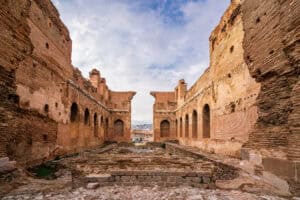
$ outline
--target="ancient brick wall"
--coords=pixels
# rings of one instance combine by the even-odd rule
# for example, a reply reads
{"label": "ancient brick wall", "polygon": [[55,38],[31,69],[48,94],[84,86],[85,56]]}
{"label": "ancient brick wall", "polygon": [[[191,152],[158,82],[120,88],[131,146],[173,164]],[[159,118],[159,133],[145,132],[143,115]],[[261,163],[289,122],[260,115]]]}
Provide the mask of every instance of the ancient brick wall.
{"label": "ancient brick wall", "polygon": [[[176,127],[177,132],[173,135],[183,144],[199,147],[209,151],[226,154],[237,155],[243,143],[248,140],[248,136],[256,121],[257,116],[256,98],[260,89],[260,84],[256,83],[255,79],[251,77],[246,63],[244,59],[244,52],[242,44],[244,36],[241,7],[241,2],[237,0],[232,2],[228,9],[225,12],[218,25],[211,34],[210,39],[210,66],[188,90],[184,80],[180,80],[175,90],[175,94],[177,106],[174,110],[176,117],[173,122]],[[154,106],[154,114],[158,108]],[[155,117],[154,121],[159,119]]]}
{"label": "ancient brick wall", "polygon": [[252,1],[246,0],[242,7],[243,17],[243,21],[245,32],[245,37],[243,44],[245,50],[244,56],[249,68],[251,74],[262,86],[257,99],[258,111],[258,118],[255,128],[250,135],[250,139],[246,146],[257,149],[264,148],[276,148],[276,150],[282,150],[287,153],[287,157],[292,160],[300,160],[300,122],[299,89],[300,61],[299,63],[300,53],[299,43],[300,35],[300,2],[291,0],[282,1],[272,0],[256,0]]}
{"label": "ancient brick wall", "polygon": [[[105,139],[124,141],[130,140],[131,112],[131,100],[135,92],[114,92],[109,89],[104,78],[100,77],[100,72],[94,69],[90,74],[90,80],[83,77],[80,71],[72,66],[71,61],[72,42],[67,29],[60,19],[58,12],[50,0],[43,1],[33,0],[12,1],[2,0],[1,4],[0,17],[0,59],[1,81],[1,111],[0,138],[1,142],[0,151],[1,156],[7,155],[21,163],[30,164],[39,160],[47,159],[56,155],[76,151],[103,143]],[[117,120],[120,117],[123,121],[124,136],[115,138],[115,130],[113,121]]]}
{"label": "ancient brick wall", "polygon": [[[153,125],[154,141],[159,141],[173,139],[176,137],[176,125],[175,114],[174,110],[176,107],[175,92],[151,92],[151,95],[155,98],[155,102],[153,106]],[[163,135],[161,131],[162,127],[166,127]]]}

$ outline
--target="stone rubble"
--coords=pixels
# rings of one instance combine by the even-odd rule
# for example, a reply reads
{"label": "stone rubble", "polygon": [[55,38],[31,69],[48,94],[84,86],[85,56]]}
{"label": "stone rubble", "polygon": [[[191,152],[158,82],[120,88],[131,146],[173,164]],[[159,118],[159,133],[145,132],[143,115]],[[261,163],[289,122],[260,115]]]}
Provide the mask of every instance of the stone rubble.
{"label": "stone rubble", "polygon": [[[27,199],[38,200],[42,199],[49,200],[63,200],[67,199],[86,200],[106,199],[117,200],[121,199],[124,200],[134,199],[135,200],[160,200],[164,199],[189,200],[284,200],[285,198],[278,197],[266,195],[260,195],[244,192],[233,190],[208,190],[189,187],[181,186],[180,187],[164,188],[156,186],[152,187],[132,186],[118,187],[120,186],[105,186],[92,190],[90,189],[80,188],[73,190],[55,192],[34,194],[25,194],[14,196],[7,196],[2,199],[5,200],[23,200]],[[292,200],[300,200],[295,198]]]}

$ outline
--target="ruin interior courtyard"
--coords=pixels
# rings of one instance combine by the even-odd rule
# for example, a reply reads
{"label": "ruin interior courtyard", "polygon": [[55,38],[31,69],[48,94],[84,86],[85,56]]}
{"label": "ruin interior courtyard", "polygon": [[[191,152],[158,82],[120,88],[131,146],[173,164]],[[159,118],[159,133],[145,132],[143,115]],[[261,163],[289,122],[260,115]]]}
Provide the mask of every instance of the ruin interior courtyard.
{"label": "ruin interior courtyard", "polygon": [[[0,0],[0,199],[7,199],[208,199],[300,199],[300,0],[232,0],[209,38],[209,65],[203,74],[199,74],[196,82],[188,87],[186,80],[180,79],[171,91],[151,91],[150,93],[155,101],[153,105],[153,132],[142,130],[132,130],[132,101],[136,93],[133,88],[123,91],[115,91],[110,88],[100,70],[95,68],[90,71],[87,79],[78,68],[73,65],[71,60],[72,42],[68,30],[51,0]],[[139,145],[131,141],[136,137],[142,137],[147,141]]]}

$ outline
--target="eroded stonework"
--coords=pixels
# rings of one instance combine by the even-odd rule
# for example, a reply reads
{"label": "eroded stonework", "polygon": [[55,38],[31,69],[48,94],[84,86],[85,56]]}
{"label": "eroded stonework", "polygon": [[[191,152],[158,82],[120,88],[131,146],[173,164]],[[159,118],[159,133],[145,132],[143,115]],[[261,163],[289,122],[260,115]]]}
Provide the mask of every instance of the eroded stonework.
{"label": "eroded stonework", "polygon": [[77,151],[101,144],[106,140],[125,141],[130,141],[131,117],[131,100],[136,92],[117,92],[109,89],[104,78],[100,74],[99,70],[93,69],[90,73],[89,80],[85,79],[77,68],[73,67],[71,60],[71,53],[72,43],[67,29],[60,19],[57,11],[50,0],[42,1],[36,0],[32,1],[28,0],[2,0],[0,12],[0,69],[1,73],[0,96],[1,100],[0,105],[1,112],[0,117],[0,156],[7,156],[25,165],[30,165],[58,155]]}
{"label": "eroded stonework", "polygon": [[[210,37],[210,66],[188,91],[184,80],[180,80],[177,86],[173,92],[152,92],[151,94],[155,97],[154,114],[154,126],[155,140],[177,139],[183,144],[200,147],[208,151],[224,154],[237,155],[243,143],[248,140],[249,134],[258,117],[257,113],[256,98],[260,89],[260,84],[256,82],[250,75],[247,64],[244,59],[244,51],[242,44],[244,37],[243,25],[241,15],[241,5],[239,1],[234,1],[226,11],[219,24],[212,33]],[[169,128],[165,135],[161,132],[164,120],[169,123]]]}
{"label": "eroded stonework", "polygon": [[273,0],[233,0],[210,37],[210,66],[189,90],[184,80],[180,80],[174,91],[170,92],[150,92],[155,98],[154,110],[154,136],[156,141],[175,139],[179,140],[180,144],[194,146],[209,152],[234,156],[253,162],[257,166],[287,180],[290,184],[291,190],[300,191],[299,176],[300,142],[300,100],[299,96],[300,64],[299,60],[300,56],[299,40],[300,36],[300,2],[292,0],[281,1]]}

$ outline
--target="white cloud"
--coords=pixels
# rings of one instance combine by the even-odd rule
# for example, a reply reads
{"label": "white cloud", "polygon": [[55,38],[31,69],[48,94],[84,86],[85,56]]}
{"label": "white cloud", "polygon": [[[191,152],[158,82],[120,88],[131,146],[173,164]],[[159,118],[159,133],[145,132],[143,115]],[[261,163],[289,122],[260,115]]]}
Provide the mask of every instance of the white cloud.
{"label": "white cloud", "polygon": [[229,4],[229,0],[224,1],[214,0],[198,1],[200,2],[191,1],[181,5],[180,9],[183,14],[183,19],[186,23],[176,24],[166,24],[163,17],[160,12],[164,4],[161,2],[161,8],[157,10],[138,9],[142,1],[98,0],[79,0],[69,1],[54,1],[60,12],[62,19],[69,29],[73,42],[72,59],[74,65],[80,68],[85,76],[87,76],[92,67],[97,67],[101,72],[102,76],[106,77],[107,83],[112,90],[134,90],[138,92],[133,101],[133,120],[152,121],[152,107],[154,100],[148,93],[152,90],[173,90],[177,83],[178,79],[185,78],[190,85],[198,78],[208,65],[209,61],[208,48],[208,38],[210,33],[219,21],[221,16]]}

